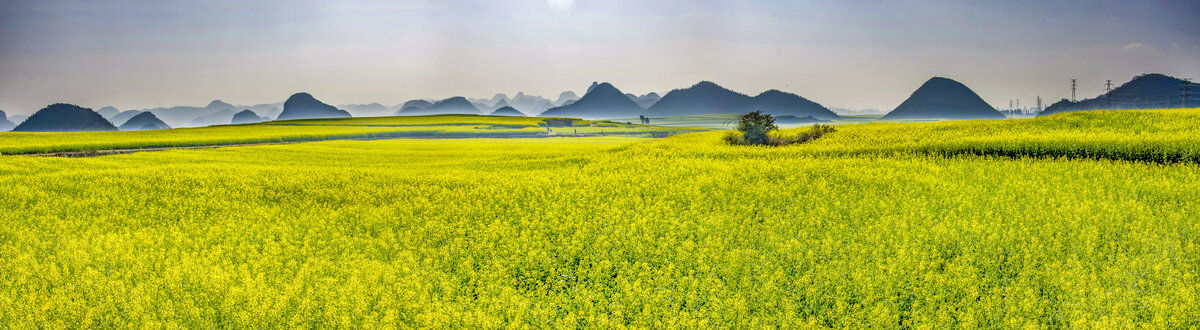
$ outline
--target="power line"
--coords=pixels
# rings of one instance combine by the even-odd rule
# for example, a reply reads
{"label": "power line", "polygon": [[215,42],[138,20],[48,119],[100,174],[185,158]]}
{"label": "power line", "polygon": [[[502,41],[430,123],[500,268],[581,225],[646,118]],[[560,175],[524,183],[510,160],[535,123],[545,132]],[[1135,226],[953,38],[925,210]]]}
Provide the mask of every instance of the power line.
{"label": "power line", "polygon": [[1183,86],[1179,89],[1182,93],[1181,104],[1181,108],[1187,108],[1187,100],[1189,96],[1191,82],[1191,78],[1183,78]]}
{"label": "power line", "polygon": [[1076,84],[1077,79],[1070,79],[1071,81],[1071,102],[1076,102],[1076,94],[1077,82]]}
{"label": "power line", "polygon": [[1111,94],[1112,86],[1111,80],[1106,80],[1105,89],[1105,97],[1107,105],[1108,110],[1112,110]]}

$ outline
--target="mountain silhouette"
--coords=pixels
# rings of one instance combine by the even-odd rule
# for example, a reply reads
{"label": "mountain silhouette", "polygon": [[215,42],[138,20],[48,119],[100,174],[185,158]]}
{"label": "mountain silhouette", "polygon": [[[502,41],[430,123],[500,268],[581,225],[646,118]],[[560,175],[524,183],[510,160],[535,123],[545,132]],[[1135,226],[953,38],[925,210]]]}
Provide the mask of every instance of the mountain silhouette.
{"label": "mountain silhouette", "polygon": [[114,107],[110,106],[105,106],[95,111],[105,118],[111,120],[112,117],[121,112],[120,110]]}
{"label": "mountain silhouette", "polygon": [[[506,103],[511,99],[505,94],[501,93],[497,93],[490,99],[486,100],[487,103],[492,104],[496,104],[502,101],[505,101]],[[498,106],[497,109],[499,108]]]}
{"label": "mountain silhouette", "polygon": [[15,127],[12,131],[27,132],[76,132],[99,131],[114,131],[118,129],[97,113],[89,109],[70,104],[58,103],[46,107],[36,112],[19,125]]}
{"label": "mountain silhouette", "polygon": [[168,108],[163,108],[143,109],[142,112],[153,112],[159,119],[173,127],[189,127],[191,122],[199,117],[208,115],[225,110],[236,111],[240,110],[225,102],[218,100],[214,100],[204,107],[180,106]]}
{"label": "mountain silhouette", "polygon": [[419,100],[411,100],[404,103],[399,109],[403,109],[413,107],[423,109],[430,107],[432,104],[430,101],[417,99]]}
{"label": "mountain silhouette", "polygon": [[541,117],[567,117],[592,119],[597,118],[612,118],[633,117],[643,114],[645,110],[618,89],[606,82],[588,88],[591,90],[578,100],[570,104],[549,109],[539,115]]}
{"label": "mountain silhouette", "polygon": [[7,116],[4,111],[0,110],[0,132],[5,132],[11,130],[17,125],[12,122],[8,120]]}
{"label": "mountain silhouette", "polygon": [[258,114],[248,109],[237,113],[232,116],[230,123],[233,124],[241,124],[256,123],[260,122],[269,121],[270,119],[266,117],[261,117],[257,115]]}
{"label": "mountain silhouette", "polygon": [[965,85],[950,79],[939,77],[935,77],[928,80],[921,86],[907,99],[896,108],[881,118],[885,120],[912,119],[1002,119],[1007,118],[991,106]]}
{"label": "mountain silhouette", "polygon": [[349,113],[322,102],[316,99],[310,94],[301,92],[293,95],[287,99],[284,103],[283,111],[279,114],[278,120],[306,119],[325,118],[339,118],[352,117]]}
{"label": "mountain silhouette", "polygon": [[145,111],[133,110],[126,110],[128,111],[123,111],[109,118],[109,120],[112,124],[117,126],[121,125],[128,120],[133,117]]}
{"label": "mountain silhouette", "polygon": [[450,114],[482,114],[476,106],[465,98],[460,96],[446,99],[435,103],[424,109],[412,108],[401,109],[396,115],[427,115]]}
{"label": "mountain silhouette", "polygon": [[[551,100],[544,98],[540,96],[523,94],[523,92],[518,92],[515,96],[507,101],[509,105],[517,109],[522,109],[531,113],[539,113],[555,106]],[[500,107],[493,107],[497,109]]]}
{"label": "mountain silhouette", "polygon": [[656,93],[652,92],[641,96],[637,96],[628,92],[626,95],[641,107],[644,108],[648,108],[659,101],[662,98]]}
{"label": "mountain silhouette", "polygon": [[498,110],[502,108],[508,107],[512,108],[511,107],[507,101],[502,99],[502,100],[497,101],[493,107],[490,109]]}
{"label": "mountain silhouette", "polygon": [[590,86],[586,89],[585,94],[589,93],[595,88],[599,85],[599,83],[594,81],[593,81]]}
{"label": "mountain silhouette", "polygon": [[227,124],[231,122],[232,118],[236,113],[234,110],[222,110],[217,112],[195,118],[189,124],[189,126],[194,127],[221,125]]}
{"label": "mountain silhouette", "polygon": [[166,129],[170,129],[171,127],[164,123],[151,112],[141,112],[131,118],[120,126],[118,130],[125,131],[151,130]]}
{"label": "mountain silhouette", "polygon": [[1099,96],[1074,102],[1064,99],[1054,103],[1041,112],[1038,116],[1067,112],[1106,109],[1146,109],[1192,107],[1200,107],[1200,84],[1191,83],[1192,94],[1185,105],[1180,91],[1186,84],[1185,80],[1157,73],[1151,73],[1137,76],[1113,90],[1106,95]]}
{"label": "mountain silhouette", "polygon": [[668,93],[646,111],[653,116],[675,116],[705,114],[734,114],[752,111],[752,98],[746,95],[729,90],[709,81],[703,81],[685,89],[676,89]]}
{"label": "mountain silhouette", "polygon": [[810,116],[824,120],[840,119],[840,116],[821,105],[794,94],[775,90],[768,90],[754,97],[727,89],[710,81],[702,81],[686,89],[677,89],[669,92],[646,110],[649,114],[655,116],[676,116],[706,114],[739,114],[757,110],[777,116],[792,116],[801,117]]}
{"label": "mountain silhouette", "polygon": [[827,108],[817,103],[804,98],[798,95],[773,89],[761,93],[753,98],[752,102],[754,110],[758,110],[778,116],[811,117],[821,120],[834,120],[841,119],[840,116]]}
{"label": "mountain silhouette", "polygon": [[558,99],[552,102],[553,106],[562,106],[569,102],[578,100],[579,96],[572,91],[563,91],[558,97]]}
{"label": "mountain silhouette", "polygon": [[496,116],[517,116],[524,117],[525,114],[511,107],[503,107],[494,111],[489,115]]}

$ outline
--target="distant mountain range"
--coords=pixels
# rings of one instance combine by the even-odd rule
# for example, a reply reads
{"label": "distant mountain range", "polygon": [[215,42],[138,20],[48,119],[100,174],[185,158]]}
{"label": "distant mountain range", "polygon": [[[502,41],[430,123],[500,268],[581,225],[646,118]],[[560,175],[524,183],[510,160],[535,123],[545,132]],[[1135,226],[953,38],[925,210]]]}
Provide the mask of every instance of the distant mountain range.
{"label": "distant mountain range", "polygon": [[[1153,73],[1138,76],[1107,93],[1096,97],[1075,102],[1065,99],[1056,102],[1042,111],[1039,116],[1068,112],[1104,109],[1143,109],[1200,107],[1200,84],[1194,83],[1188,83],[1184,80],[1161,74]],[[1192,92],[1185,105],[1181,90],[1186,84]]]}
{"label": "distant mountain range", "polygon": [[[357,116],[460,114],[532,115],[594,119],[635,117],[641,115],[659,117],[704,114],[735,114],[759,110],[775,115],[780,122],[805,123],[840,119],[838,114],[823,106],[798,95],[778,90],[768,90],[753,97],[727,89],[712,82],[703,81],[687,88],[673,90],[661,96],[653,92],[641,96],[622,92],[610,83],[593,82],[581,98],[572,91],[564,91],[554,100],[518,92],[514,98],[501,93],[489,99],[471,99],[456,97],[434,102],[428,99],[418,99],[392,106],[377,103],[345,105],[334,107],[317,100],[307,93],[294,94],[284,102],[239,107],[216,99],[203,107],[182,106],[123,111],[111,105],[95,111],[69,104],[55,104],[39,111],[44,114],[27,117],[0,112],[0,129],[61,131],[123,129],[205,126],[266,121],[275,119],[330,118]],[[1200,85],[1161,74],[1145,74],[1136,77],[1107,94],[1075,102],[1062,100],[1046,108],[1040,115],[1107,108],[1126,109],[1200,107]],[[999,119],[1004,117],[969,88],[951,79],[934,77],[923,84],[905,101],[885,115],[882,119]],[[1180,96],[1184,85],[1194,90],[1185,105]],[[879,113],[875,111],[853,111],[838,109],[843,113]]]}
{"label": "distant mountain range", "polygon": [[688,88],[674,90],[668,93],[646,111],[648,115],[661,117],[706,114],[735,114],[758,110],[777,116],[788,115],[801,117],[808,116],[825,120],[840,119],[840,116],[821,105],[794,94],[784,92],[776,90],[770,90],[753,97],[729,90],[709,81],[702,81]]}
{"label": "distant mountain range", "polygon": [[947,78],[935,77],[928,80],[915,91],[902,103],[898,107],[881,118],[885,120],[916,119],[1005,119],[1004,115],[988,104],[974,92],[966,86],[956,81]]}
{"label": "distant mountain range", "polygon": [[262,104],[246,106],[235,106],[219,100],[214,100],[204,107],[180,106],[166,108],[162,107],[136,110],[127,110],[123,111],[111,106],[106,106],[95,111],[115,125],[120,125],[134,116],[143,112],[152,112],[165,123],[173,127],[191,127],[224,124],[228,124],[229,117],[241,110],[251,110],[271,118],[278,116],[282,110],[283,102],[268,104]]}
{"label": "distant mountain range", "polygon": [[626,93],[626,96],[643,108],[648,108],[657,102],[662,98],[656,93],[652,92],[641,96],[637,96],[630,93]]}
{"label": "distant mountain range", "polygon": [[21,132],[76,132],[99,131],[114,131],[118,129],[99,114],[90,109],[71,104],[58,103],[46,107],[36,112],[23,122],[15,127],[12,131]]}
{"label": "distant mountain range", "polygon": [[566,91],[559,94],[557,101],[556,99],[553,103],[554,106],[561,106],[569,102],[577,101],[580,97],[576,95],[574,91]]}
{"label": "distant mountain range", "polygon": [[552,108],[540,114],[541,117],[569,117],[589,119],[602,118],[612,118],[635,117],[644,113],[644,109],[614,86],[606,82],[604,83],[593,83],[588,92],[578,100],[566,105]]}
{"label": "distant mountain range", "polygon": [[189,124],[190,127],[197,127],[218,125],[222,125],[231,123],[232,118],[237,112],[234,110],[221,110],[219,111],[195,118]]}
{"label": "distant mountain range", "polygon": [[528,95],[522,92],[518,92],[515,96],[510,98],[505,94],[499,93],[488,99],[468,99],[480,109],[490,110],[499,109],[508,106],[524,113],[539,113],[555,106],[555,103],[548,99],[534,95]]}
{"label": "distant mountain range", "polygon": [[395,115],[426,115],[449,114],[482,114],[478,108],[471,102],[465,98],[461,97],[452,97],[432,104],[424,108],[410,107],[399,110]]}

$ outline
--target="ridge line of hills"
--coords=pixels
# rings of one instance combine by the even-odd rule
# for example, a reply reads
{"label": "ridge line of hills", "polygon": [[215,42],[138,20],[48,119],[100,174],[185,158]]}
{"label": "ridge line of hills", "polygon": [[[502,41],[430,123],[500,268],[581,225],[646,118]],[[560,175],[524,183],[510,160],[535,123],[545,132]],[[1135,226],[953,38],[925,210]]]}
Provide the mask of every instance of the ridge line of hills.
{"label": "ridge line of hills", "polygon": [[[248,106],[236,106],[216,99],[203,107],[186,106],[122,111],[107,105],[95,111],[80,106],[60,103],[50,105],[29,116],[8,116],[0,110],[0,131],[60,131],[137,130],[253,123],[274,120],[400,115],[471,114],[488,114],[512,116],[573,117],[588,119],[604,119],[649,116],[663,117],[708,114],[735,114],[758,110],[792,121],[826,121],[842,119],[840,115],[820,104],[795,94],[774,89],[764,91],[754,96],[730,90],[710,81],[701,81],[689,87],[672,90],[663,95],[651,92],[640,96],[623,92],[608,82],[593,82],[581,97],[570,91],[562,92],[555,101],[518,92],[514,98],[500,92],[489,99],[469,99],[460,95],[440,100],[419,99],[392,106],[377,103],[334,106],[320,101],[308,93],[296,93],[283,102]],[[920,86],[901,104],[883,116],[882,120],[929,119],[1000,119],[1007,118],[964,84],[948,78],[933,77]],[[1186,85],[1200,93],[1200,85],[1161,74],[1153,73],[1138,76],[1107,93],[1096,97],[1077,101],[1061,100],[1047,107],[1039,116],[1065,112],[1111,108],[1132,109],[1184,107],[1200,105],[1200,95],[1180,100],[1177,90]]]}

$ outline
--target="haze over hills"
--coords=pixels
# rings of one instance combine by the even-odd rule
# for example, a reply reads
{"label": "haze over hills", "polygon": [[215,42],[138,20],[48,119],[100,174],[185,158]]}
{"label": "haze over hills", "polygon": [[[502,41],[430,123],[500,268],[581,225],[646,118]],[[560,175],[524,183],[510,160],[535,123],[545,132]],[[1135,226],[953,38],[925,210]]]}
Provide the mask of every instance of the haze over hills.
{"label": "haze over hills", "polygon": [[578,100],[579,98],[575,92],[571,91],[563,91],[553,103],[554,106],[562,106],[568,102],[572,102]]}
{"label": "haze over hills", "polygon": [[189,123],[188,127],[195,127],[219,125],[230,124],[232,117],[237,113],[233,110],[221,110],[216,112],[201,116],[194,119]]}
{"label": "haze over hills", "polygon": [[480,109],[498,109],[506,106],[510,106],[523,113],[529,113],[536,114],[555,106],[554,102],[541,96],[533,95],[528,95],[522,92],[518,92],[514,97],[510,97],[503,93],[498,93],[489,99],[468,99]]}
{"label": "haze over hills", "polygon": [[[290,96],[284,103],[283,110],[276,120],[306,119],[327,118],[338,118],[351,117],[351,114],[315,99],[311,94],[301,92]],[[224,122],[230,122],[232,119],[232,113],[229,119]]]}
{"label": "haze over hills", "polygon": [[4,111],[0,110],[0,132],[11,131],[16,125],[16,124],[8,120],[7,116]]}
{"label": "haze over hills", "polygon": [[122,124],[126,121],[138,114],[142,113],[145,111],[133,110],[127,110],[116,114],[109,118],[108,118],[111,123],[118,126]]}
{"label": "haze over hills", "polygon": [[190,123],[197,118],[224,110],[237,111],[238,109],[232,105],[219,100],[215,100],[203,107],[180,106],[169,108],[162,108],[144,109],[141,111],[148,111],[153,113],[164,122],[173,127],[191,127]]}
{"label": "haze over hills", "polygon": [[822,119],[837,119],[841,117],[821,105],[794,94],[774,90],[770,90],[753,97],[727,89],[709,81],[703,81],[685,89],[677,89],[668,93],[652,106],[647,109],[648,116],[676,116],[706,114],[735,114],[758,110],[775,115],[811,116]]}
{"label": "haze over hills", "polygon": [[396,115],[426,115],[449,114],[482,114],[478,108],[464,97],[457,96],[442,100],[437,102],[425,108],[406,108],[399,111]]}
{"label": "haze over hills", "polygon": [[933,77],[923,84],[895,109],[881,118],[885,120],[914,119],[1002,119],[1007,118],[986,102],[968,87],[951,79],[940,77]]}
{"label": "haze over hills", "polygon": [[156,130],[163,129],[170,129],[171,127],[163,122],[152,113],[150,112],[142,112],[134,116],[117,128],[122,131]]}
{"label": "haze over hills", "polygon": [[804,98],[798,95],[784,92],[772,89],[761,93],[752,99],[752,109],[779,116],[812,117],[821,120],[831,120],[842,119],[839,115],[825,107],[817,103]]}
{"label": "haze over hills", "polygon": [[269,118],[260,116],[256,113],[248,109],[237,113],[232,117],[230,123],[233,124],[245,124],[262,122],[271,120]]}
{"label": "haze over hills", "polygon": [[807,124],[814,123],[827,122],[827,120],[818,119],[811,116],[807,116],[801,117],[790,115],[784,115],[775,117],[775,124]]}
{"label": "haze over hills", "polygon": [[337,108],[342,109],[350,113],[354,117],[365,117],[388,116],[395,112],[390,107],[377,103],[372,103],[368,104],[352,104],[338,105]]}
{"label": "haze over hills", "polygon": [[[1049,106],[1038,115],[1040,116],[1066,112],[1105,109],[1144,109],[1200,107],[1200,84],[1187,82],[1181,79],[1157,73],[1151,73],[1137,76],[1109,92],[1093,98],[1073,102],[1067,99],[1063,99]],[[1182,95],[1182,87],[1190,85],[1191,93],[1185,104]]]}
{"label": "haze over hills", "polygon": [[497,101],[490,109],[494,110],[492,111],[498,110],[504,108],[512,108],[512,106],[508,104],[507,100],[501,100]]}
{"label": "haze over hills", "polygon": [[[514,98],[498,92],[490,99],[478,99],[473,103],[462,97],[453,97],[434,103],[426,99],[415,99],[392,107],[378,103],[342,105],[351,111],[341,110],[316,100],[304,92],[296,95],[307,95],[310,108],[319,113],[298,115],[292,110],[286,117],[281,113],[287,102],[258,104],[253,106],[235,106],[217,99],[202,107],[182,106],[123,111],[109,105],[93,111],[115,127],[122,126],[131,118],[145,112],[151,113],[168,127],[189,127],[228,124],[235,121],[232,117],[245,110],[251,110],[240,122],[271,120],[275,117],[290,118],[324,118],[358,116],[491,113],[506,107],[525,115],[580,117],[589,119],[629,117],[640,115],[663,117],[702,114],[734,114],[760,110],[780,117],[793,116],[799,120],[809,117],[818,120],[835,120],[840,118],[839,114],[817,103],[794,94],[773,89],[751,96],[730,90],[709,81],[702,81],[690,87],[674,90],[661,97],[653,92],[640,96],[630,93],[624,93],[607,83],[592,82],[583,98],[570,91],[563,91],[555,101],[518,92]],[[969,88],[951,79],[934,77],[920,87],[902,104],[886,114],[882,119],[998,119],[1004,117]],[[1160,74],[1143,74],[1109,92],[1113,109],[1167,108],[1180,108],[1183,80]],[[1039,115],[1045,115],[1063,112],[1107,108],[1109,100],[1102,96],[1074,102],[1063,100],[1048,107]],[[7,116],[7,123],[0,121],[0,128],[15,127],[24,122],[25,116]],[[879,111],[855,111],[839,109],[842,114],[871,114]],[[1193,95],[1186,106],[1200,106],[1200,95]],[[1191,83],[1191,88],[1200,94],[1200,84]],[[493,101],[492,106],[481,107],[477,103]],[[545,111],[535,112],[540,107],[547,107]],[[525,109],[519,103],[534,107]],[[513,115],[508,110],[500,113]]]}
{"label": "haze over hills", "polygon": [[105,106],[95,111],[99,114],[107,119],[111,119],[111,117],[121,112],[120,110],[114,107],[110,106]]}
{"label": "haze over hills", "polygon": [[489,115],[498,116],[517,116],[524,117],[525,114],[511,107],[503,107],[494,111]]}
{"label": "haze over hills", "polygon": [[563,106],[552,108],[538,115],[544,117],[571,117],[587,119],[632,117],[643,114],[645,110],[614,86],[606,82],[598,84],[594,82],[587,93],[577,101]]}
{"label": "haze over hills", "polygon": [[114,131],[118,129],[101,116],[90,109],[71,104],[57,103],[37,111],[26,120],[12,130],[19,132],[76,132],[99,131]]}
{"label": "haze over hills", "polygon": [[428,108],[430,106],[432,106],[432,102],[427,100],[418,99],[408,101],[399,106],[399,108],[394,115],[399,115],[400,111],[411,110],[416,110]]}
{"label": "haze over hills", "polygon": [[648,108],[660,100],[661,98],[657,93],[653,92],[641,96],[637,96],[631,93],[626,93],[627,96],[641,107],[644,108]]}

